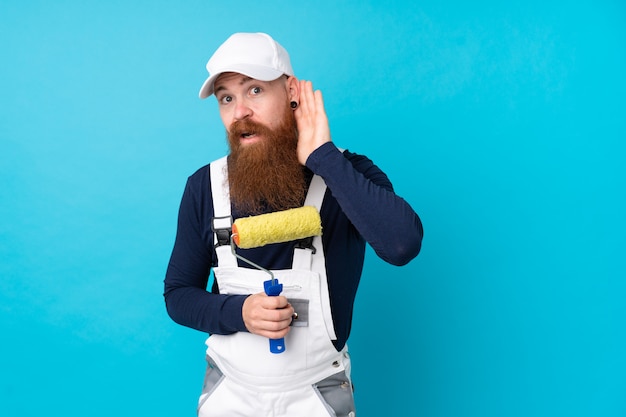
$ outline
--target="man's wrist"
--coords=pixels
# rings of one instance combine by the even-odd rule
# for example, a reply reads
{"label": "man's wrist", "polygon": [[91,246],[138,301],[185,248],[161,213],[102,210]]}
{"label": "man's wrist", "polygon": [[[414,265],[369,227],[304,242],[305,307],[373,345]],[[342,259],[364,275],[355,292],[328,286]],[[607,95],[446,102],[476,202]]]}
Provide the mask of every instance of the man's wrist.
{"label": "man's wrist", "polygon": [[225,326],[234,331],[248,331],[243,320],[242,308],[245,301],[249,295],[232,295],[223,303],[222,320]]}
{"label": "man's wrist", "polygon": [[332,154],[339,151],[332,141],[330,141],[323,144],[317,148],[311,153],[307,159],[306,163],[306,167],[315,173],[321,162],[327,158],[332,156]]}

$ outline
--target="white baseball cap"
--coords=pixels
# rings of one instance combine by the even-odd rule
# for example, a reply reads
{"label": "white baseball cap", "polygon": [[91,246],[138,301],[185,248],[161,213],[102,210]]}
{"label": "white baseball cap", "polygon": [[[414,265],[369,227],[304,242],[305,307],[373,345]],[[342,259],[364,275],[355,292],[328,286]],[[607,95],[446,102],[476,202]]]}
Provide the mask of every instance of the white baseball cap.
{"label": "white baseball cap", "polygon": [[214,53],[206,65],[209,75],[199,91],[199,97],[203,99],[213,94],[214,90],[214,82],[219,75],[226,72],[236,72],[261,81],[272,81],[283,75],[293,76],[293,71],[288,53],[284,48],[268,35],[264,33],[235,33],[228,38]]}

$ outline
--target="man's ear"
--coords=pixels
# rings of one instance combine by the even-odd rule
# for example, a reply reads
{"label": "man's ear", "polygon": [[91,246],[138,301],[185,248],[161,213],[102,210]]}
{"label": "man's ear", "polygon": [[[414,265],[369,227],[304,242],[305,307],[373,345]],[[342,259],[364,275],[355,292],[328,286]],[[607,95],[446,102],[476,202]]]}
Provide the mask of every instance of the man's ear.
{"label": "man's ear", "polygon": [[298,79],[294,76],[289,76],[287,80],[287,89],[288,97],[290,102],[294,101],[299,104],[299,95],[300,93],[299,88],[299,84]]}

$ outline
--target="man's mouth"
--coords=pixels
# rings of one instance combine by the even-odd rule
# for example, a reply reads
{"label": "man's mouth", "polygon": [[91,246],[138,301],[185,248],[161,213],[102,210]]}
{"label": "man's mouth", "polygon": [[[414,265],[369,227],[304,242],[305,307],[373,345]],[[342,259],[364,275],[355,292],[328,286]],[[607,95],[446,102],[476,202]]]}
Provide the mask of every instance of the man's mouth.
{"label": "man's mouth", "polygon": [[231,130],[229,136],[241,144],[250,144],[256,142],[261,139],[267,137],[265,131],[264,126],[248,120],[244,120],[242,121],[237,121],[231,126]]}
{"label": "man's mouth", "polygon": [[261,137],[255,132],[243,132],[240,137],[240,142],[243,143],[253,143],[257,141]]}

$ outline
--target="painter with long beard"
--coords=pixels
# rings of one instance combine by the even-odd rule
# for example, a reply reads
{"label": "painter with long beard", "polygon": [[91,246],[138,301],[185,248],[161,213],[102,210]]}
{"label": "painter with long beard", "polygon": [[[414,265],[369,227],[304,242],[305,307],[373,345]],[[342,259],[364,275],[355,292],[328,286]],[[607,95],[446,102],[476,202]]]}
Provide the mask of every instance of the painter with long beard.
{"label": "painter with long beard", "polygon": [[[406,201],[396,195],[387,176],[368,158],[336,147],[332,140],[320,90],[314,91],[311,82],[295,78],[287,51],[266,33],[235,33],[220,46],[207,63],[209,76],[200,89],[200,98],[215,95],[230,147],[230,154],[196,171],[187,181],[179,211],[177,235],[165,278],[165,298],[168,314],[177,323],[208,333],[206,357],[208,366],[198,406],[199,416],[355,416],[355,410],[347,342],[350,332],[354,301],[363,268],[366,241],[381,259],[394,265],[405,265],[420,252],[423,231],[419,217]],[[312,239],[270,244],[259,248],[236,249],[238,255],[275,273],[286,286],[279,296],[267,296],[259,282],[268,275],[235,257],[217,222],[296,208],[307,204],[319,208],[323,234]],[[381,293],[380,314],[396,321],[393,309],[393,292]],[[285,339],[286,350],[279,354],[269,352],[267,339]],[[211,269],[215,277],[211,290],[207,291]]]}

